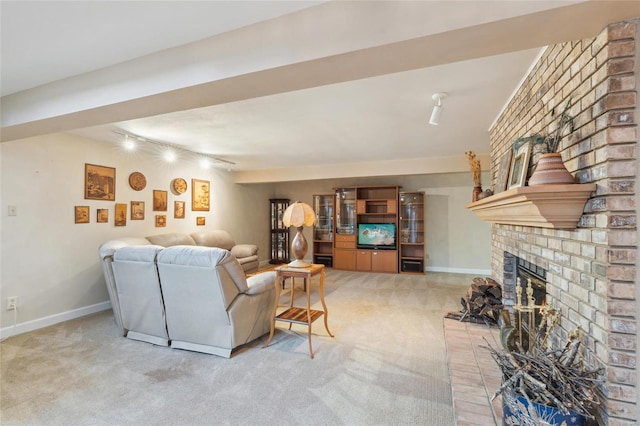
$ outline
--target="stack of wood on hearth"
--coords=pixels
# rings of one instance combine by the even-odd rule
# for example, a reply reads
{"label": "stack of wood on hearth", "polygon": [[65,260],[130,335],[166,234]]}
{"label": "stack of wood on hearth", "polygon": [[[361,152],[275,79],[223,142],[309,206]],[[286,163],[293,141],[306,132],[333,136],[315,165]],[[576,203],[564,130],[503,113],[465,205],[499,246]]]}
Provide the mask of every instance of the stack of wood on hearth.
{"label": "stack of wood on hearth", "polygon": [[445,315],[446,318],[456,319],[462,321],[490,324],[497,324],[498,320],[500,316],[500,312],[503,308],[501,287],[497,282],[490,278],[475,277],[465,296],[460,299],[462,307],[461,311],[457,312],[450,312]]}

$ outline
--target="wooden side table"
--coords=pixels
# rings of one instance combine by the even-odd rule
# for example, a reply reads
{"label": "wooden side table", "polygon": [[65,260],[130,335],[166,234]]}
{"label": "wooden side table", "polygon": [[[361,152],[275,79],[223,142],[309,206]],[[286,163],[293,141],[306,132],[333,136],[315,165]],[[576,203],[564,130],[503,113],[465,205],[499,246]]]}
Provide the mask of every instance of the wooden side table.
{"label": "wooden side table", "polygon": [[[270,343],[274,334],[276,320],[285,322],[306,325],[308,328],[308,336],[310,356],[314,359],[311,336],[313,322],[324,315],[324,322],[325,328],[330,337],[335,337],[331,333],[328,327],[328,312],[324,298],[324,286],[325,266],[321,264],[313,264],[308,267],[302,268],[296,268],[285,266],[275,268],[276,274],[275,288],[276,292],[276,301],[271,319],[270,335],[264,347],[266,348]],[[283,283],[286,278],[292,278],[290,305],[285,311],[278,315],[277,314],[278,305]],[[293,306],[294,292],[293,280],[296,278],[303,278],[305,287],[306,299],[306,308]],[[320,274],[319,286],[318,288],[323,311],[310,309],[311,277]]]}

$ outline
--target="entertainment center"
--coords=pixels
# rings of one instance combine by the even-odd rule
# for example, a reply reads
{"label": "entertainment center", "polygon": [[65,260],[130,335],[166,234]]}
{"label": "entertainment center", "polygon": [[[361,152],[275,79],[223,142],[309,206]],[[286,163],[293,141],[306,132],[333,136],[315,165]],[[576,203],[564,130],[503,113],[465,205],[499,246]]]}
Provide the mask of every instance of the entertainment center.
{"label": "entertainment center", "polygon": [[355,187],[334,188],[334,194],[322,194],[313,196],[314,209],[318,218],[313,234],[313,255],[314,263],[321,263],[336,269],[359,271],[398,273],[423,273],[425,253],[424,248],[424,192],[401,192],[399,186],[363,186]]}

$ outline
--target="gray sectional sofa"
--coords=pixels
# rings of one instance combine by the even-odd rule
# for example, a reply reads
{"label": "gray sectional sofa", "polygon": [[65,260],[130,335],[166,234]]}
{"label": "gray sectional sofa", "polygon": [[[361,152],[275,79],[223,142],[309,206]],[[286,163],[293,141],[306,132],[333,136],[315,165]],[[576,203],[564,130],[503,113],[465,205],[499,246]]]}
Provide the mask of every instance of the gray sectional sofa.
{"label": "gray sectional sofa", "polygon": [[142,238],[124,238],[106,242],[99,247],[99,254],[116,322],[123,336],[155,344],[230,357],[232,350],[270,331],[270,318],[275,302],[275,272],[266,272],[246,277],[247,272],[257,271],[257,247],[250,245],[236,245],[225,231],[205,231],[191,234],[165,234]]}

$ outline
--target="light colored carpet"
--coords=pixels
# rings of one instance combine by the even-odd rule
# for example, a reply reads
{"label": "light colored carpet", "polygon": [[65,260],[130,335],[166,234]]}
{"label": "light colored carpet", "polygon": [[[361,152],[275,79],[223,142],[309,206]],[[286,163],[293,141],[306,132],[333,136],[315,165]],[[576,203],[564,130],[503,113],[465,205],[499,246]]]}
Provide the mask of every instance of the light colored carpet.
{"label": "light colored carpet", "polygon": [[[1,425],[282,425],[455,425],[443,330],[443,313],[459,309],[459,297],[466,291],[472,276],[459,274],[431,273],[424,275],[401,275],[345,272],[328,269],[325,284],[325,293],[333,339],[326,334],[321,319],[313,324],[315,360],[309,358],[305,327],[294,325],[291,331],[281,322],[269,347],[263,348],[267,335],[236,350],[230,359],[150,345],[118,336],[111,310],[11,338],[1,344],[0,421]],[[319,305],[315,290],[313,302]]]}

